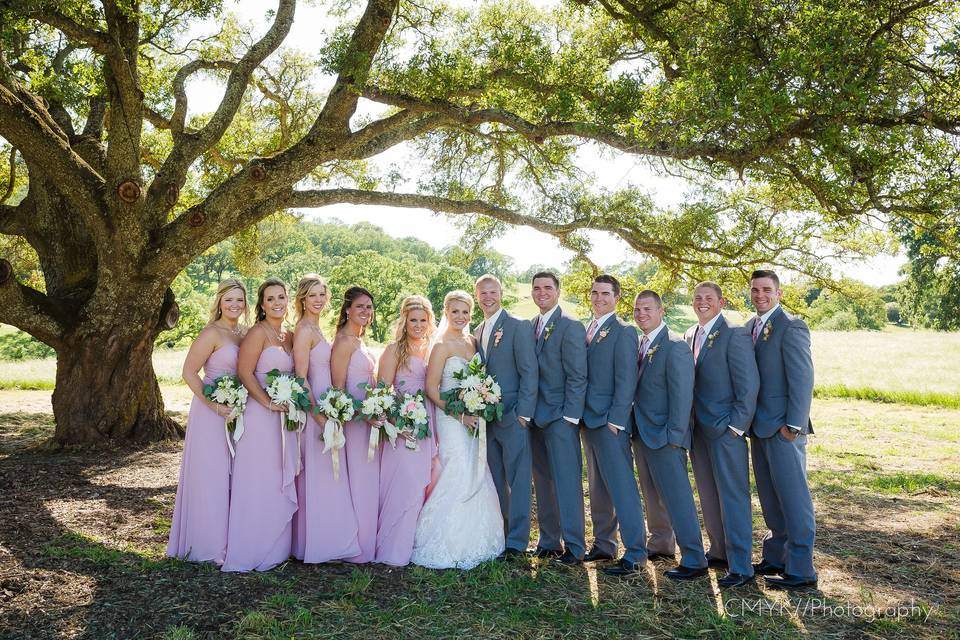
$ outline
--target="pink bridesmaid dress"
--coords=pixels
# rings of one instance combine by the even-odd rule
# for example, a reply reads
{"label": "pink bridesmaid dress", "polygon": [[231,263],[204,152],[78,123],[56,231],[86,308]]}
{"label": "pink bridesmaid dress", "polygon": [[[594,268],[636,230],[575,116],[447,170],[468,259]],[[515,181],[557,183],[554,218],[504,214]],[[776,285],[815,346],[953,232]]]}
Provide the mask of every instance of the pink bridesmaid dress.
{"label": "pink bridesmaid dress", "polygon": [[[426,489],[431,479],[431,464],[435,449],[432,436],[433,428],[431,419],[431,437],[420,440],[417,451],[407,448],[403,439],[398,437],[395,449],[387,442],[383,447],[380,469],[379,514],[375,562],[396,566],[404,566],[409,564],[413,548],[417,522],[425,497]],[[426,365],[422,359],[411,356],[404,368],[397,371],[393,384],[400,398],[405,393],[413,394],[425,387]]]}
{"label": "pink bridesmaid dress", "polygon": [[[296,480],[299,509],[293,522],[293,556],[307,563],[317,563],[354,557],[361,553],[358,538],[358,524],[351,497],[346,458],[343,449],[337,452],[340,462],[339,479],[334,481],[332,461],[333,450],[323,453],[322,431],[311,415],[308,419],[301,443],[302,469]],[[330,361],[331,345],[322,339],[309,353],[308,380],[315,399],[321,396],[331,385]]]}
{"label": "pink bridesmaid dress", "polygon": [[[376,548],[379,495],[380,458],[382,447],[377,447],[373,460],[368,462],[368,452],[370,425],[363,419],[348,422],[345,426],[345,449],[351,496],[358,523],[358,536],[360,552],[346,560],[355,563],[367,563],[374,560]],[[357,386],[365,383],[374,384],[375,358],[363,344],[353,353],[349,362],[346,380],[347,392],[354,397],[361,400],[366,397]]]}
{"label": "pink bridesmaid dress", "polygon": [[[231,485],[231,500],[226,558],[222,567],[224,571],[268,570],[287,560],[291,551],[291,521],[297,509],[295,481],[297,462],[297,434],[281,427],[281,414],[270,410],[251,398],[248,402],[244,416],[245,432],[236,446]],[[271,346],[262,351],[255,370],[256,378],[264,387],[266,375],[272,368],[291,373],[293,367],[292,357],[279,347]]]}
{"label": "pink bridesmaid dress", "polygon": [[[166,555],[193,561],[210,561],[222,565],[226,552],[229,509],[231,458],[226,441],[224,421],[199,398],[194,397],[189,412],[180,474]],[[211,354],[204,365],[204,385],[223,375],[235,375],[239,347],[228,342]]]}

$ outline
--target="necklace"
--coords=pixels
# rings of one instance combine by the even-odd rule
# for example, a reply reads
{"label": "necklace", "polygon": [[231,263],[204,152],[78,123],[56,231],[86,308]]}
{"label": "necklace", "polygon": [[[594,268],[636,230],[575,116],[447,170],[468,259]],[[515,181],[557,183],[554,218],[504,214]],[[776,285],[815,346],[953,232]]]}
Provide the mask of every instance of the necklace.
{"label": "necklace", "polygon": [[283,340],[280,333],[273,329],[274,328],[268,324],[270,323],[263,322],[263,326],[268,329],[278,344],[283,345]]}
{"label": "necklace", "polygon": [[238,325],[233,328],[228,327],[218,324],[215,321],[214,326],[215,326],[222,330],[227,331],[238,337],[242,336],[242,328]]}

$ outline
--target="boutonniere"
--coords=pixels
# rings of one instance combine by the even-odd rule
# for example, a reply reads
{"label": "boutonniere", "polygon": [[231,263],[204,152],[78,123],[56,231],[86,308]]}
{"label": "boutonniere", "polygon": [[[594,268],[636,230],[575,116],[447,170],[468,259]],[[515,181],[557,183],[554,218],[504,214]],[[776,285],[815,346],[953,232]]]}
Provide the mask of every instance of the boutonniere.
{"label": "boutonniere", "polygon": [[714,342],[719,335],[719,329],[712,333],[707,336],[707,349],[712,348]]}
{"label": "boutonniere", "polygon": [[660,347],[659,344],[649,349],[646,355],[648,362],[648,364],[652,364],[653,360],[653,356]]}
{"label": "boutonniere", "polygon": [[544,329],[543,336],[544,341],[548,340],[555,327],[555,323],[551,323]]}
{"label": "boutonniere", "polygon": [[772,330],[772,322],[768,321],[764,326],[762,330],[762,340],[767,341]]}
{"label": "boutonniere", "polygon": [[494,336],[494,347],[498,346],[503,336],[503,330],[502,326],[495,331]]}
{"label": "boutonniere", "polygon": [[610,330],[608,327],[604,327],[604,328],[600,330],[596,337],[596,342],[601,342],[608,334]]}

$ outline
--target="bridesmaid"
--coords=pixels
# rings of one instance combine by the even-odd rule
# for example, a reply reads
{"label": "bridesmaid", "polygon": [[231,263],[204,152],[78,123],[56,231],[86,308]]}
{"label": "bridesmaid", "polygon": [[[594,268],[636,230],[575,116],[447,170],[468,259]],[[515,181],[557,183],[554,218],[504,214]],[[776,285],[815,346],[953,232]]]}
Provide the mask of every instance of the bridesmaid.
{"label": "bridesmaid", "polygon": [[[331,358],[331,371],[332,383],[360,400],[365,398],[358,387],[364,383],[374,384],[375,357],[365,346],[362,338],[374,316],[373,297],[368,290],[355,286],[346,290],[337,321],[337,333],[333,344]],[[345,426],[346,445],[345,450],[351,496],[358,522],[358,533],[360,553],[346,560],[356,563],[369,563],[375,558],[379,500],[380,447],[376,451],[373,461],[368,462],[368,449],[370,426],[367,422],[359,419],[348,422]]]}
{"label": "bridesmaid", "polygon": [[[410,562],[418,518],[425,499],[425,491],[431,479],[431,463],[434,452],[432,433],[431,437],[418,441],[410,436],[411,441],[418,442],[418,450],[406,448],[403,438],[398,438],[396,447],[384,444],[380,469],[379,514],[375,562],[403,567]],[[409,296],[403,300],[395,331],[395,340],[387,346],[380,359],[378,369],[378,379],[388,385],[393,384],[400,399],[404,393],[412,394],[425,388],[425,376],[431,335],[434,330],[434,315],[430,301],[421,296]]]}
{"label": "bridesmaid", "polygon": [[[226,550],[229,506],[231,458],[226,440],[225,421],[231,410],[228,406],[208,400],[203,393],[203,386],[224,375],[236,375],[237,357],[243,329],[240,320],[247,320],[246,287],[237,279],[227,279],[220,283],[210,310],[210,319],[191,346],[184,362],[182,376],[194,395],[189,413],[180,475],[166,556],[195,561],[211,561],[222,565]],[[198,375],[201,368],[205,371],[203,379]]]}
{"label": "bridesmaid", "polygon": [[246,432],[236,446],[231,488],[231,503],[226,557],[223,566],[224,571],[268,570],[289,559],[292,539],[291,522],[297,508],[295,478],[297,462],[297,434],[282,427],[284,407],[272,403],[264,388],[266,375],[273,368],[287,373],[293,371],[292,336],[283,326],[288,304],[286,286],[281,280],[270,278],[259,286],[255,310],[257,321],[241,342],[238,360],[238,375],[249,393],[244,419]]}
{"label": "bridesmaid", "polygon": [[[316,419],[310,416],[302,438],[302,470],[296,481],[299,509],[293,524],[293,556],[307,563],[318,563],[349,558],[360,554],[357,520],[351,497],[345,454],[342,450],[336,452],[340,460],[339,480],[334,480],[332,461],[333,449],[324,454],[323,428],[326,420],[323,416]],[[307,380],[312,403],[331,386],[330,360],[331,348],[319,326],[319,319],[329,299],[329,290],[325,281],[317,274],[307,274],[299,281],[294,303],[297,320],[293,342],[295,368],[297,375]]]}

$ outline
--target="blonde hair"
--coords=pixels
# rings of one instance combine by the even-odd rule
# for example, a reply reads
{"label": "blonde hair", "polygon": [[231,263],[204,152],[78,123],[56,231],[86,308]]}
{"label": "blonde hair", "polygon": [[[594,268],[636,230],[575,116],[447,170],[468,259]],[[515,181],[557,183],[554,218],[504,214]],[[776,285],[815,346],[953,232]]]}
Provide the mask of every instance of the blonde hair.
{"label": "blonde hair", "polygon": [[428,323],[425,338],[429,341],[435,330],[435,317],[432,305],[428,299],[419,295],[412,295],[404,298],[401,304],[399,317],[395,324],[394,335],[396,345],[397,369],[405,367],[409,361],[409,349],[407,331],[407,321],[411,313],[415,311],[422,311],[426,313]]}
{"label": "blonde hair", "polygon": [[472,296],[464,290],[458,290],[453,290],[447,293],[444,298],[443,305],[444,310],[447,310],[450,306],[452,302],[462,302],[468,305],[468,307],[472,313],[474,302]]}
{"label": "blonde hair", "polygon": [[213,323],[222,317],[221,303],[226,294],[233,289],[237,289],[241,290],[244,300],[244,310],[240,320],[242,325],[246,325],[248,321],[248,313],[247,292],[245,286],[239,279],[233,278],[229,278],[220,282],[210,308],[209,323]]}
{"label": "blonde hair", "polygon": [[476,279],[474,287],[477,288],[484,282],[492,282],[496,284],[501,291],[504,290],[502,284],[498,278],[494,275],[490,273],[485,273]]}
{"label": "blonde hair", "polygon": [[258,288],[256,305],[255,306],[256,320],[258,321],[266,319],[266,314],[263,308],[264,296],[265,290],[272,286],[279,286],[283,289],[285,294],[287,291],[287,287],[285,282],[278,278],[271,277],[265,280]]}
{"label": "blonde hair", "polygon": [[299,321],[303,316],[305,312],[305,299],[312,287],[318,285],[322,285],[327,295],[329,303],[330,292],[329,287],[324,279],[316,273],[310,273],[304,275],[299,281],[297,287],[294,301],[295,321]]}

